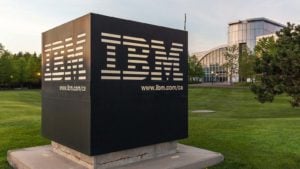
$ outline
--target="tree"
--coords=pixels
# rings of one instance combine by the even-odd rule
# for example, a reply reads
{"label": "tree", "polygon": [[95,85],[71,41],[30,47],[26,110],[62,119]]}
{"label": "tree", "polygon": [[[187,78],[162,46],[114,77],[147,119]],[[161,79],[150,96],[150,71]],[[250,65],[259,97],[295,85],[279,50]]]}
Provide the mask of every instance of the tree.
{"label": "tree", "polygon": [[275,34],[279,37],[276,42],[271,39],[266,39],[258,43],[256,50],[257,52],[257,57],[255,67],[255,72],[261,75],[260,82],[253,85],[251,89],[256,95],[258,100],[263,103],[266,102],[272,102],[275,96],[283,93],[287,93],[291,98],[290,102],[292,106],[296,107],[300,107],[300,25],[296,25],[288,23],[287,27],[284,28]]}
{"label": "tree", "polygon": [[231,45],[233,46],[226,47],[225,53],[224,54],[226,62],[223,66],[227,69],[228,73],[229,79],[230,84],[232,84],[233,81],[232,81],[234,74],[235,76],[238,72],[238,63],[239,53],[239,49],[237,45]]}
{"label": "tree", "polygon": [[3,88],[11,87],[15,87],[20,86],[21,88],[24,87],[40,87],[41,81],[40,77],[41,65],[41,55],[37,56],[36,52],[32,54],[27,52],[25,53],[20,52],[16,54],[12,54],[6,50],[5,50],[4,46],[0,43],[0,87],[5,87]]}
{"label": "tree", "polygon": [[253,68],[254,66],[255,61],[255,57],[253,53],[250,50],[250,49],[245,46],[240,49],[239,60],[239,67],[238,72],[239,70],[239,75],[240,81],[244,81],[250,78],[253,83],[253,81],[255,73]]}
{"label": "tree", "polygon": [[4,54],[6,50],[5,50],[4,46],[0,43],[0,57]]}
{"label": "tree", "polygon": [[8,52],[4,52],[0,58],[0,86],[4,87],[8,87],[10,84],[12,79],[13,69],[12,63],[11,61],[10,54]]}
{"label": "tree", "polygon": [[20,84],[21,88],[22,88],[27,80],[26,81],[26,77],[28,77],[26,70],[26,59],[24,57],[20,57],[19,59],[18,57],[15,63],[15,70],[16,70],[15,74],[16,74],[15,78],[17,83]]}
{"label": "tree", "polygon": [[38,58],[37,59],[36,55],[34,55],[30,57],[27,60],[27,62],[25,68],[25,73],[26,71],[25,78],[27,83],[31,84],[35,84],[39,82],[39,78],[40,74],[39,76],[40,69],[41,65],[40,67],[40,62]]}
{"label": "tree", "polygon": [[257,43],[257,46],[256,44],[254,51],[255,49],[255,56],[259,58],[263,56],[263,54],[269,54],[274,56],[276,51],[275,40],[274,36],[270,36],[272,37],[268,37],[260,39]]}
{"label": "tree", "polygon": [[188,67],[189,81],[191,82],[195,82],[195,81],[199,82],[200,78],[204,76],[203,68],[202,67],[200,62],[198,62],[198,60],[195,55],[188,58]]}

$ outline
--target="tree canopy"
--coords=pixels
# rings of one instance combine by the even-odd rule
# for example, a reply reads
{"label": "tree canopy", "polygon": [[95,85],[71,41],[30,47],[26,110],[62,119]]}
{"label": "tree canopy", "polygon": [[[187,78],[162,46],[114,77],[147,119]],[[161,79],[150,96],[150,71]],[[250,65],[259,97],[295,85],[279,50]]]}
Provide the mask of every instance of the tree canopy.
{"label": "tree canopy", "polygon": [[232,84],[234,75],[238,73],[238,67],[239,51],[239,47],[237,45],[234,45],[226,47],[226,50],[224,54],[226,62],[223,66],[228,70],[228,76],[230,84]]}
{"label": "tree canopy", "polygon": [[199,82],[200,78],[204,76],[203,68],[202,68],[201,64],[196,57],[197,56],[192,56],[188,58],[188,69],[189,81],[192,82]]}
{"label": "tree canopy", "polygon": [[253,83],[255,73],[253,68],[255,60],[255,57],[252,51],[245,45],[240,49],[239,60],[239,77],[240,81],[245,81],[250,78]]}
{"label": "tree canopy", "polygon": [[35,53],[31,54],[32,53],[24,53],[20,52],[16,54],[13,54],[9,52],[0,44],[0,88],[4,88],[25,87],[29,88],[34,87],[40,87],[40,81],[41,61],[41,57],[36,55]]}
{"label": "tree canopy", "polygon": [[3,45],[0,43],[0,57],[5,53],[5,49]]}
{"label": "tree canopy", "polygon": [[291,98],[290,102],[292,106],[300,107],[300,25],[297,25],[288,23],[287,27],[283,28],[283,29],[276,33],[277,37],[278,37],[276,41],[272,37],[263,39],[259,41],[255,49],[256,55],[257,56],[254,69],[256,73],[260,76],[260,81],[253,85],[251,89],[256,95],[258,100],[263,103],[266,102],[272,102],[275,96],[283,93],[287,93]]}

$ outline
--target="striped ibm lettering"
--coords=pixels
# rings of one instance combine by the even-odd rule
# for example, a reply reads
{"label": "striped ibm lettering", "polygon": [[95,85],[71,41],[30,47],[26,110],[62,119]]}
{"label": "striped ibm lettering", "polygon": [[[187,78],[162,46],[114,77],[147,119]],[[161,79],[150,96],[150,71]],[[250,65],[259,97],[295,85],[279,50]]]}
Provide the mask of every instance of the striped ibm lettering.
{"label": "striped ibm lettering", "polygon": [[[180,70],[180,57],[183,52],[183,44],[179,43],[173,42],[171,46],[170,52],[167,52],[164,41],[153,39],[149,43],[143,38],[102,32],[101,35],[101,42],[106,45],[106,68],[101,70],[101,80],[144,80],[148,77],[154,81],[170,80],[175,81],[183,81],[183,74]],[[119,70],[116,65],[117,61],[116,54],[116,49],[121,45],[125,46],[127,50],[128,65],[126,70]],[[148,62],[150,55],[150,50],[154,55],[155,63],[154,67],[150,67]]]}
{"label": "striped ibm lettering", "polygon": [[85,46],[86,40],[86,33],[81,33],[74,37],[69,37],[65,39],[49,43],[44,45],[44,53],[45,55],[44,60],[45,64],[44,79],[45,82],[57,81],[86,80],[87,75],[86,69],[84,65],[83,52]]}

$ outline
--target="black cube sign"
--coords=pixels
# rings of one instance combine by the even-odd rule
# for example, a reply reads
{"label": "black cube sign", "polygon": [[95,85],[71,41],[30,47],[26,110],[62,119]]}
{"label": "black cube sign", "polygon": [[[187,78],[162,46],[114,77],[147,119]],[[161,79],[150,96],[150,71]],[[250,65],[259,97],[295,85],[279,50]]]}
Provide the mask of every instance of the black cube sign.
{"label": "black cube sign", "polygon": [[94,14],[89,14],[43,33],[43,46],[42,113],[42,132],[45,137],[86,154],[95,155],[180,139],[187,138],[187,32],[183,31],[136,22]]}

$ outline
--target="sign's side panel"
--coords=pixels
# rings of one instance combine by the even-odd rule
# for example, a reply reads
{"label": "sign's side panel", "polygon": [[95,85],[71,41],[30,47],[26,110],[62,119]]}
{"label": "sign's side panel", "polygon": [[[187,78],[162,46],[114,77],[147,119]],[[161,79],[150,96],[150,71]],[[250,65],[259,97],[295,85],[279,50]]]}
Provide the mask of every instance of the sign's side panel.
{"label": "sign's side panel", "polygon": [[42,38],[42,115],[42,134],[49,139],[87,154],[90,154],[90,15],[85,16],[62,25],[43,33]]}
{"label": "sign's side panel", "polygon": [[99,154],[147,145],[163,142],[181,139],[187,137],[187,32],[183,31],[156,26],[98,15],[92,15],[92,66],[92,120],[92,154]]}

